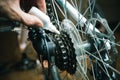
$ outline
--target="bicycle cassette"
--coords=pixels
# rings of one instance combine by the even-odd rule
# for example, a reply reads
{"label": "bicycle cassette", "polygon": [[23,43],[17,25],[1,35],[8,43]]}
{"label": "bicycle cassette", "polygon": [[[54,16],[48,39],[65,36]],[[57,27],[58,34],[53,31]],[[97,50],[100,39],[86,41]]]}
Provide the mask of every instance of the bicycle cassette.
{"label": "bicycle cassette", "polygon": [[42,55],[44,59],[50,59],[50,57],[54,55],[55,57],[55,63],[57,67],[61,70],[66,70],[68,73],[73,74],[75,73],[77,65],[77,60],[76,56],[82,55],[80,54],[83,53],[82,49],[80,49],[77,45],[81,44],[82,41],[78,31],[77,30],[72,22],[66,19],[67,20],[63,20],[62,25],[62,29],[60,31],[61,34],[56,34],[45,30],[34,28],[36,29],[31,28],[29,31],[29,38],[32,42],[34,47],[38,54],[38,55]]}

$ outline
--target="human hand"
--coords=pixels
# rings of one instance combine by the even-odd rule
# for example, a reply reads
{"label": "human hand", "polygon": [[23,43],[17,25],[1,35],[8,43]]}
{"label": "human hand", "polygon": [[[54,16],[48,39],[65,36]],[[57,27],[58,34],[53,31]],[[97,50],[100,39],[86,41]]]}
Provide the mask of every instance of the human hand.
{"label": "human hand", "polygon": [[[20,5],[20,1],[23,1],[21,0],[0,0],[0,14],[1,12],[3,17],[4,16],[13,20],[16,20],[28,26],[35,26],[42,27],[43,25],[42,21],[35,16],[25,12],[21,9]],[[35,6],[36,6],[44,12],[46,13],[46,9],[45,0],[22,0],[26,2],[25,5],[25,7],[29,7],[30,8],[31,6]],[[30,6],[29,6],[27,5],[32,5]]]}

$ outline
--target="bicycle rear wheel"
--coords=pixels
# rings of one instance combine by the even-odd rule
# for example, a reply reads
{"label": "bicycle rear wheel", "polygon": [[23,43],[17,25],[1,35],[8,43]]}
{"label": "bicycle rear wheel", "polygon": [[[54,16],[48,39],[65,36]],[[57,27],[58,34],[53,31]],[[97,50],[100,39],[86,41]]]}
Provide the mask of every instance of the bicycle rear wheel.
{"label": "bicycle rear wheel", "polygon": [[[56,65],[58,68],[59,75],[61,76],[61,80],[108,80],[115,80],[117,79],[117,75],[120,75],[120,73],[116,68],[115,70],[117,56],[118,54],[116,47],[117,46],[119,47],[120,45],[119,44],[115,42],[114,33],[109,27],[109,26],[106,20],[99,16],[99,12],[95,14],[95,6],[96,0],[50,0],[52,1],[46,0],[47,4],[48,15],[50,16],[51,20],[56,27],[60,30],[61,34],[54,37],[56,45],[58,46],[55,58],[56,62]],[[118,23],[118,25],[115,29],[120,25]]]}

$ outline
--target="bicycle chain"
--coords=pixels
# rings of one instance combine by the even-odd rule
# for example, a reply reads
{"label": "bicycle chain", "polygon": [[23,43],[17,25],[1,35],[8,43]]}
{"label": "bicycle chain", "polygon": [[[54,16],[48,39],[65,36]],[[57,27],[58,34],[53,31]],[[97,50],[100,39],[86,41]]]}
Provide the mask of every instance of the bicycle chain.
{"label": "bicycle chain", "polygon": [[[51,36],[51,34],[48,35],[54,38],[53,39],[54,43],[55,41],[56,47],[55,62],[57,67],[61,70],[66,70],[68,73],[73,74],[75,73],[76,69],[76,62],[77,62],[76,58],[75,49],[73,45],[72,41],[69,35],[70,34],[68,34],[65,32],[61,32],[61,34],[59,35],[56,34],[53,36]],[[57,25],[57,21],[55,20],[57,20],[53,9],[53,5],[51,3],[53,2],[50,0],[46,0],[47,8],[47,12],[52,22],[56,27]]]}
{"label": "bicycle chain", "polygon": [[51,35],[53,34],[49,33],[49,38],[50,36],[56,45],[55,61],[56,66],[61,70],[64,71],[65,69],[68,73],[73,74],[75,73],[76,69],[76,61],[77,63],[76,59],[75,48],[74,50],[73,43],[72,44],[71,39],[67,33],[63,32],[61,32],[61,35],[55,34],[56,35]]}
{"label": "bicycle chain", "polygon": [[53,7],[52,0],[46,0],[47,13],[50,18],[50,19],[55,26],[58,27],[57,23],[57,19],[54,12]]}
{"label": "bicycle chain", "polygon": [[[75,73],[76,69],[76,62],[77,62],[76,58],[75,49],[73,45],[74,45],[72,42],[72,41],[70,37],[67,33],[64,32],[64,37],[66,38],[64,38],[66,42],[67,47],[68,45],[67,50],[69,50],[68,53],[68,58],[69,56],[68,62],[68,66],[67,71],[72,74]],[[71,69],[72,69],[72,70],[71,71]]]}

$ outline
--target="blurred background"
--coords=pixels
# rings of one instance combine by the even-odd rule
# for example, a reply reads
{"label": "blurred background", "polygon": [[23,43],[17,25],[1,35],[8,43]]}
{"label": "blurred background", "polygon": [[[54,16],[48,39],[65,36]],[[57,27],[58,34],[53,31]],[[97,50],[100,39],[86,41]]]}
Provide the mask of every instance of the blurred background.
{"label": "blurred background", "polygon": [[[24,44],[24,40],[25,41],[28,39],[26,38],[23,40],[19,40],[21,39],[17,38],[22,36],[18,36],[21,32],[18,33],[14,32],[0,32],[0,70],[3,72],[0,72],[0,80],[42,80],[43,77],[41,68],[35,68],[36,66],[36,61],[37,57],[36,53],[31,45],[31,44],[28,40],[28,45],[26,45],[27,47],[24,51],[20,49],[19,43],[20,44]],[[111,29],[115,30],[114,29],[120,21],[120,0],[97,0],[98,6],[99,8],[102,12],[104,16],[107,20],[111,28]],[[120,25],[115,33],[116,40],[119,44],[120,39]],[[117,68],[120,72],[120,53],[118,55],[117,66]],[[13,69],[12,71],[7,69],[11,68],[12,65],[12,68],[16,68],[16,69],[16,70]],[[120,46],[119,48],[118,46],[118,52],[120,52]],[[24,32],[24,31],[25,30],[21,31]],[[21,67],[19,68],[16,67]],[[26,67],[27,65],[27,69]],[[28,53],[30,54],[27,54]],[[8,66],[5,66],[6,65]],[[3,70],[4,69],[6,70]],[[9,73],[11,74],[8,74]]]}

